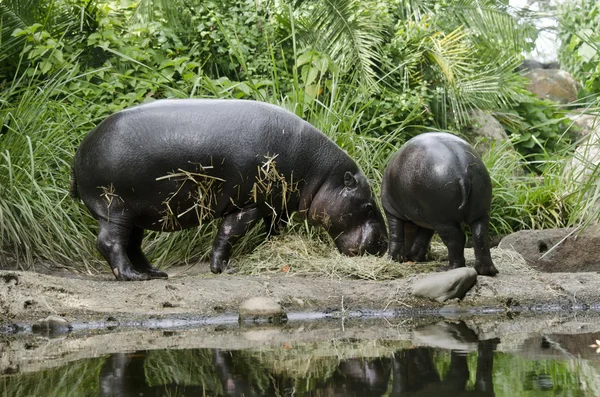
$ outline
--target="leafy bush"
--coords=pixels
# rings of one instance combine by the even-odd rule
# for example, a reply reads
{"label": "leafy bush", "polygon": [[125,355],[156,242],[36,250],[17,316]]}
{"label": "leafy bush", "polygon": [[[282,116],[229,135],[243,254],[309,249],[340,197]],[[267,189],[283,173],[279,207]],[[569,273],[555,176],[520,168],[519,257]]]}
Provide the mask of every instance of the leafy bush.
{"label": "leafy bush", "polygon": [[559,37],[561,44],[558,54],[561,66],[571,73],[583,87],[586,93],[596,95],[600,93],[600,44],[600,4],[592,0],[579,0],[571,2],[564,2],[560,9],[560,16],[561,28],[559,32]]}
{"label": "leafy bush", "polygon": [[519,103],[511,108],[498,111],[495,115],[511,137],[516,149],[527,161],[530,169],[540,172],[545,162],[552,153],[566,151],[571,143],[571,135],[566,132],[571,121],[567,116],[567,111],[559,107],[550,101],[537,99],[533,94],[529,94]]}

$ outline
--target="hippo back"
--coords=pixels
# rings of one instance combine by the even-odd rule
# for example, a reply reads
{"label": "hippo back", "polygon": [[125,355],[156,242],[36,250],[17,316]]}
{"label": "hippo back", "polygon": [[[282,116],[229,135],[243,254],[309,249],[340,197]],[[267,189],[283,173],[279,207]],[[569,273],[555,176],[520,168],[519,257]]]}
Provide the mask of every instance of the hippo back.
{"label": "hippo back", "polygon": [[343,171],[358,172],[358,168],[352,159],[320,131],[292,113],[273,105],[254,101],[189,99],[185,100],[161,100],[127,109],[112,115],[86,136],[77,153],[74,163],[74,171],[81,197],[93,214],[105,211],[107,197],[126,202],[129,213],[144,228],[166,230],[163,215],[170,212],[177,216],[172,229],[198,224],[198,201],[214,218],[251,203],[274,205],[291,213],[302,207],[300,199],[303,194],[308,208],[312,197],[323,183],[334,174],[343,182]]}

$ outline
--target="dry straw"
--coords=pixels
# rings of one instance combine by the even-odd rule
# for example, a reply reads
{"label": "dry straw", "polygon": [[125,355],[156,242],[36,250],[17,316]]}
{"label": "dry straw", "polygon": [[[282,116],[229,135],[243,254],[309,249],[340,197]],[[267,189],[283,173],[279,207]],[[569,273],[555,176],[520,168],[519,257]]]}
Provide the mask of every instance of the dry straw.
{"label": "dry straw", "polygon": [[[180,183],[179,188],[168,197],[163,203],[165,207],[163,217],[160,222],[163,223],[163,230],[173,230],[179,227],[178,219],[191,211],[195,211],[198,221],[198,223],[201,227],[206,221],[210,221],[214,219],[214,211],[212,207],[216,203],[217,195],[220,190],[220,184],[226,180],[203,173],[187,171],[179,168],[176,172],[157,178],[157,181],[169,179],[173,179]],[[190,207],[176,214],[171,205],[171,203],[183,188],[187,181],[194,184],[193,203]],[[203,171],[214,168],[211,166],[200,166],[201,170]]]}
{"label": "dry straw", "polygon": [[284,233],[283,235],[270,238],[250,254],[239,259],[235,266],[240,273],[254,275],[271,273],[293,275],[318,275],[336,279],[353,278],[371,280],[384,280],[395,279],[419,273],[433,271],[441,265],[435,262],[427,263],[398,263],[389,261],[386,257],[380,257],[369,255],[358,257],[348,257],[340,254],[330,241],[327,236],[309,236],[296,233]]}
{"label": "dry straw", "polygon": [[278,171],[276,161],[277,155],[266,155],[265,160],[257,170],[256,181],[253,185],[251,193],[252,198],[255,203],[259,202],[259,198],[264,199],[266,205],[270,206],[275,217],[279,215],[274,205],[278,194],[281,194],[281,200],[280,211],[287,212],[287,204],[292,194],[298,192],[298,182],[294,183],[292,173],[289,183],[285,176]]}

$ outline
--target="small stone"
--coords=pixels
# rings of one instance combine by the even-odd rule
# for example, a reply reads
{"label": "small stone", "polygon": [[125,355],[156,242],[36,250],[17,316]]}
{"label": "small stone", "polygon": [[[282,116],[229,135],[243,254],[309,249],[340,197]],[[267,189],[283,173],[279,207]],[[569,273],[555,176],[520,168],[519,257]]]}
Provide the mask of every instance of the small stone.
{"label": "small stone", "polygon": [[463,267],[428,276],[416,282],[413,286],[411,293],[414,296],[423,297],[442,302],[454,298],[462,299],[473,286],[477,279],[477,273],[473,268],[467,267]]}
{"label": "small stone", "polygon": [[39,333],[45,335],[49,337],[54,337],[69,332],[72,328],[71,324],[67,320],[62,317],[58,316],[51,315],[43,319],[41,319],[32,326],[32,332]]}
{"label": "small stone", "polygon": [[251,322],[260,323],[264,322],[273,323],[283,323],[287,321],[287,316],[283,307],[272,299],[265,297],[253,297],[241,303],[239,310],[239,323]]}
{"label": "small stone", "polygon": [[304,307],[305,301],[301,299],[296,297],[293,297],[292,299],[298,306],[303,307]]}

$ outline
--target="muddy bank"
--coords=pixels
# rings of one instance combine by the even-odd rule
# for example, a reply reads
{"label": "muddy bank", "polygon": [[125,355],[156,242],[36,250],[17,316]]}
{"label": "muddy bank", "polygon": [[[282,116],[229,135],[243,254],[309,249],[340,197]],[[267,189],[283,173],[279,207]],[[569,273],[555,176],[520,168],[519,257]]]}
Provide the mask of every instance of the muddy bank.
{"label": "muddy bank", "polygon": [[[141,282],[117,282],[111,275],[79,276],[64,272],[45,274],[26,271],[0,270],[0,311],[3,315],[0,325],[19,323],[31,324],[35,320],[51,315],[62,316],[70,322],[109,322],[112,327],[115,323],[167,318],[212,318],[222,315],[235,315],[241,302],[249,298],[259,296],[269,297],[280,303],[289,312],[346,312],[360,310],[394,310],[405,316],[431,310],[450,310],[445,308],[494,308],[496,312],[530,310],[552,303],[551,310],[593,308],[599,301],[600,275],[596,273],[541,273],[530,268],[515,251],[492,249],[492,256],[501,274],[493,278],[479,276],[475,286],[462,301],[452,300],[442,305],[428,300],[410,297],[409,292],[411,285],[425,274],[384,281],[370,281],[351,279],[336,279],[286,273],[257,276],[223,274],[214,276],[208,272],[208,264],[200,263],[191,268],[170,269],[170,279]],[[466,250],[467,262],[473,263],[473,250]]]}

